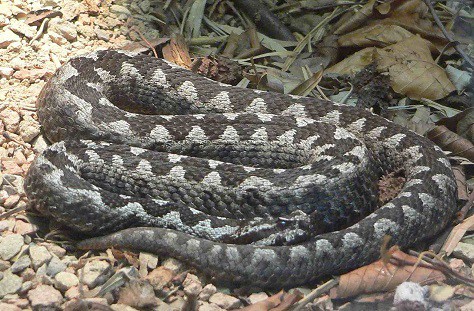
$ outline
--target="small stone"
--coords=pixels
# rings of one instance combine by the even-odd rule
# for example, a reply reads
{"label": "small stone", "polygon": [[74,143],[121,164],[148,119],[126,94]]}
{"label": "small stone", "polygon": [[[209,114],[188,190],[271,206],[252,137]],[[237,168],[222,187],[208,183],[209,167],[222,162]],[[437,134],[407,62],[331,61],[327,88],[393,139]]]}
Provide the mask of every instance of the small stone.
{"label": "small stone", "polygon": [[213,303],[210,303],[202,301],[199,303],[202,304],[198,307],[198,311],[221,311],[226,309],[223,309],[217,305]]}
{"label": "small stone", "polygon": [[401,309],[405,305],[409,305],[421,310],[425,310],[428,305],[428,303],[425,297],[427,292],[427,288],[420,285],[414,282],[404,282],[397,286],[395,293],[393,303],[395,307],[399,306]]}
{"label": "small stone", "polygon": [[190,273],[188,273],[184,281],[183,280],[184,291],[186,295],[193,297],[197,297],[203,289],[202,284],[197,276]]}
{"label": "small stone", "polygon": [[19,253],[21,249],[24,244],[24,240],[22,236],[18,234],[12,234],[2,237],[0,244],[0,257],[5,260],[9,260],[10,259],[18,253]]}
{"label": "small stone", "polygon": [[11,267],[11,265],[9,261],[1,260],[0,261],[0,271],[4,271],[9,268]]}
{"label": "small stone", "polygon": [[44,151],[48,146],[48,145],[46,142],[46,141],[42,135],[39,135],[34,141],[32,146],[33,146],[34,149],[40,153]]}
{"label": "small stone", "polygon": [[5,295],[9,294],[13,294],[20,290],[23,282],[22,278],[14,274],[10,271],[6,270],[3,275],[3,277],[0,281],[0,299],[4,297]]}
{"label": "small stone", "polygon": [[74,299],[80,297],[80,292],[78,286],[73,286],[66,291],[64,295],[68,300]]}
{"label": "small stone", "polygon": [[87,263],[84,267],[83,276],[83,282],[91,289],[106,282],[112,273],[110,263],[103,261],[92,261]]}
{"label": "small stone", "polygon": [[170,258],[165,259],[162,264],[162,266],[170,270],[176,274],[183,270],[183,264],[178,260],[170,257]]}
{"label": "small stone", "polygon": [[9,27],[13,32],[18,33],[28,38],[28,39],[32,39],[35,35],[36,31],[35,27],[29,25],[21,21],[14,19],[12,19]]}
{"label": "small stone", "polygon": [[94,31],[96,35],[99,40],[109,41],[110,37],[110,34],[106,31],[103,30],[99,28],[95,28]]}
{"label": "small stone", "polygon": [[241,305],[241,301],[235,297],[218,292],[213,295],[209,298],[209,303],[213,303],[226,310],[235,309],[239,308]]}
{"label": "small stone", "polygon": [[30,246],[29,253],[30,251],[30,256],[33,266],[34,269],[36,270],[41,266],[51,260],[52,256],[46,248],[46,247],[38,245],[37,245],[33,243]]}
{"label": "small stone", "polygon": [[51,260],[49,262],[47,266],[46,273],[49,276],[53,277],[57,274],[63,271],[67,268],[66,264],[61,261],[57,256],[53,256]]}
{"label": "small stone", "polygon": [[20,114],[16,111],[10,108],[6,108],[0,112],[0,119],[2,120],[6,130],[13,133],[16,133],[19,128],[20,118]]}
{"label": "small stone", "polygon": [[77,37],[77,32],[76,27],[73,23],[66,21],[60,21],[60,22],[53,24],[51,28],[58,34],[62,36],[70,42],[76,41]]}
{"label": "small stone", "polygon": [[17,273],[21,272],[27,268],[31,265],[31,261],[28,255],[23,255],[14,262],[10,269],[11,269],[12,273]]}
{"label": "small stone", "polygon": [[70,288],[74,287],[78,285],[79,281],[78,277],[74,274],[69,272],[59,272],[55,277],[55,287],[61,291],[64,292],[68,290]]}
{"label": "small stone", "polygon": [[4,77],[9,78],[13,75],[14,69],[9,67],[0,67],[0,76]]}
{"label": "small stone", "polygon": [[60,46],[68,43],[67,39],[62,36],[61,35],[57,33],[52,31],[53,32],[48,33],[48,35],[51,41],[55,43]]}
{"label": "small stone", "polygon": [[24,281],[34,280],[33,279],[35,278],[36,274],[34,270],[32,268],[28,267],[21,273],[21,275]]}
{"label": "small stone", "polygon": [[[10,231],[13,229],[14,225],[14,220],[12,219],[8,219],[0,221],[0,232],[6,231]],[[1,241],[1,236],[0,238],[0,243]],[[2,193],[0,190],[0,194]],[[1,253],[0,256],[1,258]],[[1,199],[0,201],[1,203]]]}
{"label": "small stone", "polygon": [[6,29],[1,32],[0,33],[0,48],[4,48],[8,47],[11,43],[20,41],[21,39],[20,37],[10,30],[8,29]]}
{"label": "small stone", "polygon": [[[14,232],[22,235],[26,235],[31,234],[37,232],[38,228],[37,226],[31,223],[28,223],[21,220],[17,220],[15,223]],[[18,208],[19,206],[18,205],[22,202],[21,200],[17,206]]]}
{"label": "small stone", "polygon": [[14,195],[11,195],[5,200],[4,204],[3,204],[6,209],[10,209],[14,208],[19,201],[20,199],[20,195],[16,194],[12,194]]}
{"label": "small stone", "polygon": [[268,298],[268,295],[264,292],[260,292],[258,293],[254,293],[249,296],[248,299],[251,304],[255,304],[256,303],[264,300]]}
{"label": "small stone", "polygon": [[32,118],[28,117],[21,121],[19,125],[19,130],[21,138],[22,136],[23,141],[28,143],[30,142],[39,135],[40,131],[40,126],[38,122]]}
{"label": "small stone", "polygon": [[19,307],[10,303],[8,303],[0,302],[0,310],[5,311],[21,311],[23,310]]}
{"label": "small stone", "polygon": [[10,52],[19,52],[22,48],[23,46],[21,42],[13,42],[7,47],[7,51]]}
{"label": "small stone", "polygon": [[470,311],[474,310],[474,300],[466,304],[459,308],[459,311]]}
{"label": "small stone", "polygon": [[150,283],[146,280],[141,280],[133,279],[120,289],[118,303],[124,304],[140,309],[152,308],[157,305],[157,299],[155,295],[154,290]]}
{"label": "small stone", "polygon": [[459,242],[453,251],[453,256],[466,260],[471,263],[474,262],[474,245],[469,243]]}
{"label": "small stone", "polygon": [[173,278],[173,277],[177,274],[163,266],[161,266],[149,273],[144,279],[149,280],[150,284],[153,286],[154,290],[159,291],[163,289]]}
{"label": "small stone", "polygon": [[131,15],[131,13],[126,7],[119,5],[111,5],[110,8],[110,12],[115,14],[118,15],[124,14],[125,15]]}
{"label": "small stone", "polygon": [[[23,69],[16,71],[13,75],[14,78],[21,80],[27,79],[31,82],[35,82],[35,81],[44,77],[51,72],[47,69],[43,68],[37,68],[33,69]],[[27,125],[32,125],[30,124],[29,124]]]}
{"label": "small stone", "polygon": [[186,301],[185,301],[183,297],[177,296],[175,300],[170,303],[169,304],[169,308],[170,306],[172,310],[177,310],[175,311],[181,310],[185,310]]}
{"label": "small stone", "polygon": [[50,243],[44,243],[44,245],[48,250],[51,253],[59,258],[63,258],[66,254],[66,250],[60,246],[56,244]]}
{"label": "small stone", "polygon": [[60,292],[51,286],[45,285],[39,285],[34,289],[29,291],[27,296],[33,308],[37,310],[46,309],[53,309],[58,308],[62,302],[63,298]]}
{"label": "small stone", "polygon": [[216,287],[212,284],[207,284],[202,290],[200,294],[199,295],[199,299],[204,301],[208,301],[211,296],[217,292],[217,291]]}
{"label": "small stone", "polygon": [[139,310],[132,307],[128,306],[124,304],[113,304],[109,306],[111,307],[110,308],[115,311],[137,311]]}
{"label": "small stone", "polygon": [[139,260],[140,264],[139,271],[141,277],[145,277],[148,273],[148,269],[155,269],[158,263],[158,256],[157,256],[153,254],[142,252],[140,252],[139,256]]}
{"label": "small stone", "polygon": [[19,293],[23,294],[29,291],[33,286],[33,282],[31,281],[27,281],[23,283],[19,291]]}
{"label": "small stone", "polygon": [[447,285],[432,285],[430,286],[429,287],[429,299],[438,303],[441,303],[446,301],[452,297],[454,297],[453,296],[455,292],[455,288],[451,286]]}

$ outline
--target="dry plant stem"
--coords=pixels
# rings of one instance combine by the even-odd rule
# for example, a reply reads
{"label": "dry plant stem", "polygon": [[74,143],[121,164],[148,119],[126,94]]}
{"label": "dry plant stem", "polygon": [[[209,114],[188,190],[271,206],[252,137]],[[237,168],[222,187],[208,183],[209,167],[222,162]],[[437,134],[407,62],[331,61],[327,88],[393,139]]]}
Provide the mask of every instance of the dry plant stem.
{"label": "dry plant stem", "polygon": [[339,283],[339,278],[335,278],[319,286],[297,303],[295,304],[293,309],[290,310],[295,311],[299,311],[303,309],[307,304],[311,302],[318,297],[327,292],[332,288],[338,285]]}
{"label": "dry plant stem", "polygon": [[270,11],[268,9],[260,0],[233,0],[234,4],[248,16],[249,16],[257,27],[262,30],[262,32],[276,39],[284,40],[289,41],[295,41],[295,38],[289,29],[279,20],[277,16]]}
{"label": "dry plant stem", "polygon": [[0,215],[0,220],[6,219],[10,216],[20,212],[26,210],[26,205],[23,206],[14,208],[9,210],[5,212]]}
{"label": "dry plant stem", "polygon": [[454,40],[451,36],[447,31],[439,18],[430,0],[423,0],[428,7],[436,23],[443,33],[448,40],[452,43],[453,43],[455,49],[468,64],[473,68],[474,68],[474,62],[459,46],[458,42]]}
{"label": "dry plant stem", "polygon": [[32,43],[33,42],[41,37],[43,34],[46,26],[49,21],[49,18],[45,18],[41,24],[38,31],[33,38],[29,41],[28,45],[31,45]]}
{"label": "dry plant stem", "polygon": [[140,37],[153,52],[156,59],[157,57],[158,59],[158,55],[155,48],[154,47],[144,36],[140,31],[138,28],[134,27],[133,26],[133,30],[137,32]]}
{"label": "dry plant stem", "polygon": [[[434,268],[453,278],[462,282],[470,286],[474,286],[474,279],[473,279],[458,272],[453,270],[447,263],[441,260],[436,257],[437,255],[430,252],[419,253],[413,250],[409,250],[409,254],[413,256],[419,257],[421,261],[419,263],[420,266],[424,266],[430,268]],[[435,258],[431,258],[425,255],[428,254],[432,254]],[[403,262],[403,260],[397,259],[399,262]]]}
{"label": "dry plant stem", "polygon": [[224,42],[228,37],[229,36],[219,36],[217,37],[203,37],[191,38],[191,39],[187,41],[189,45],[195,46],[206,45],[212,45],[218,43]]}

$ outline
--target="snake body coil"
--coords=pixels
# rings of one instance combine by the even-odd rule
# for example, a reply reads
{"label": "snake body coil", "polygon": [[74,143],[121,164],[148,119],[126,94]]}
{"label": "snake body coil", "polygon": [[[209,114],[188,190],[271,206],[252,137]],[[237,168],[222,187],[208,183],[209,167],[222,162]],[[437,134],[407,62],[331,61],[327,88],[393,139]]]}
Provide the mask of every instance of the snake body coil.
{"label": "snake body coil", "polygon": [[[456,211],[454,178],[448,161],[441,150],[424,138],[367,111],[320,100],[238,88],[217,83],[159,59],[117,51],[100,51],[75,58],[60,68],[44,87],[38,100],[38,115],[47,137],[55,143],[34,161],[27,175],[25,187],[28,196],[42,213],[91,238],[78,245],[85,248],[122,247],[166,254],[184,260],[221,280],[270,287],[293,286],[314,281],[323,275],[340,273],[376,260],[384,236],[388,234],[399,246],[406,246],[435,235],[448,223]],[[393,200],[377,209],[377,182],[385,173],[403,171],[407,180],[401,191]]]}

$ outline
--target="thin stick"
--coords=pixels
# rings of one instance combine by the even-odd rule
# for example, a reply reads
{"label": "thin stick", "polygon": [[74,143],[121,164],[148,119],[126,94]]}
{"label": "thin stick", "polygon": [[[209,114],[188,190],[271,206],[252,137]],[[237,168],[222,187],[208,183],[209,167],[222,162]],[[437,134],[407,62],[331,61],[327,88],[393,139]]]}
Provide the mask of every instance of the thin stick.
{"label": "thin stick", "polygon": [[297,311],[302,310],[304,306],[312,301],[321,295],[325,293],[331,289],[339,284],[339,278],[334,278],[318,287],[315,289],[296,304],[294,306],[296,307],[291,311]]}
{"label": "thin stick", "polygon": [[454,40],[451,36],[447,31],[436,13],[434,8],[430,0],[423,0],[428,7],[436,23],[443,33],[446,38],[453,44],[455,49],[468,64],[473,68],[474,68],[474,63],[472,59],[459,47],[459,42]]}

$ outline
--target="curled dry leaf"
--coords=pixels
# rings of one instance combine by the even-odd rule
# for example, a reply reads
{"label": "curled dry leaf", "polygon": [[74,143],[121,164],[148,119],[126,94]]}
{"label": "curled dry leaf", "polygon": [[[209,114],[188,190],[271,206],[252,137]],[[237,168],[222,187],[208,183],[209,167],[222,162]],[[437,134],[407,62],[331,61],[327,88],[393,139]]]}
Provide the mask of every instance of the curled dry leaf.
{"label": "curled dry leaf", "polygon": [[[399,250],[395,250],[392,254],[391,261],[387,264],[380,260],[345,274],[340,277],[339,286],[331,290],[331,298],[346,298],[356,296],[362,294],[368,294],[393,290],[400,284],[408,281],[426,284],[444,280],[445,276],[439,271],[429,267],[419,265],[415,266],[418,259]],[[394,264],[394,263],[403,262],[403,265]]]}
{"label": "curled dry leaf", "polygon": [[369,47],[359,51],[355,53],[336,64],[327,69],[326,69],[325,73],[334,73],[342,75],[350,75],[352,76],[359,72],[367,66],[374,62],[376,58],[377,48],[373,47]]}
{"label": "curled dry leaf", "polygon": [[302,294],[298,292],[294,293],[287,293],[282,290],[276,294],[271,296],[264,300],[251,305],[239,310],[250,311],[280,311],[289,310],[290,307],[302,298]]}
{"label": "curled dry leaf", "polygon": [[463,157],[467,159],[472,162],[474,162],[474,144],[470,141],[449,130],[446,126],[437,126],[431,130],[427,134],[428,138],[430,139],[443,149],[451,151],[455,155]]}
{"label": "curled dry leaf", "polygon": [[338,34],[337,35],[346,33],[352,30],[357,28],[358,26],[362,25],[372,16],[375,3],[375,0],[371,0],[360,8],[361,9],[354,10],[354,13],[349,13],[343,16],[340,21],[335,26],[334,34]]}
{"label": "curled dry leaf", "polygon": [[361,47],[368,47],[373,46],[382,47],[399,42],[412,36],[413,34],[400,26],[394,25],[375,24],[363,27],[339,37],[338,42],[341,47],[348,47],[352,46]]}
{"label": "curled dry leaf", "polygon": [[464,236],[467,231],[471,231],[474,230],[474,215],[467,218],[461,223],[455,226],[448,237],[441,249],[441,252],[445,252],[448,257],[451,254],[459,242]]}
{"label": "curled dry leaf", "polygon": [[162,48],[163,58],[169,61],[186,68],[190,69],[192,61],[189,53],[189,49],[183,37],[179,35],[175,35],[177,36],[172,37],[169,43]]}

